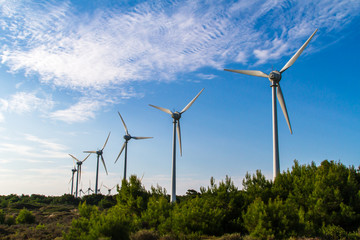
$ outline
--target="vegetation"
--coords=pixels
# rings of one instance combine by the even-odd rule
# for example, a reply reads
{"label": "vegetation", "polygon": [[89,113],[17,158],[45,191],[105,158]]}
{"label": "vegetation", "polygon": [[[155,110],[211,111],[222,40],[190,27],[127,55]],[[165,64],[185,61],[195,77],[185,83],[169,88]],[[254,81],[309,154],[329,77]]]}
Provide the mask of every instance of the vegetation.
{"label": "vegetation", "polygon": [[16,224],[27,224],[25,223],[31,224],[35,222],[35,217],[32,212],[26,209],[22,209],[19,213],[17,217],[16,218]]}
{"label": "vegetation", "polygon": [[[1,204],[6,200],[7,210],[0,212],[0,226],[7,226],[7,219],[16,216],[16,224],[23,208],[33,209],[26,214],[32,213],[35,217],[32,232],[48,232],[51,225],[41,219],[38,212],[42,207],[38,203],[50,201],[48,206],[54,209],[41,209],[42,213],[61,209],[69,212],[67,222],[57,219],[57,223],[61,222],[62,226],[58,227],[63,232],[62,239],[123,239],[130,240],[155,239],[221,239],[225,240],[256,239],[360,239],[360,168],[347,167],[338,162],[330,161],[323,161],[319,167],[313,163],[309,165],[299,165],[296,160],[293,167],[280,175],[274,182],[265,178],[259,170],[253,175],[247,174],[243,182],[243,188],[239,190],[228,176],[217,184],[212,177],[208,188],[202,187],[199,192],[191,189],[183,196],[179,196],[176,204],[169,203],[169,197],[164,189],[160,187],[152,187],[148,192],[137,177],[132,175],[128,181],[123,181],[116,196],[109,197],[92,195],[88,196],[81,201],[64,196],[57,200],[51,199],[36,198],[38,202],[13,201],[17,197],[2,197]],[[51,238],[41,237],[41,239],[55,239],[54,234]],[[56,202],[66,201],[67,205]]]}
{"label": "vegetation", "polygon": [[63,232],[67,232],[70,227],[72,220],[77,218],[79,214],[78,209],[77,210],[79,203],[85,199],[92,203],[99,205],[99,209],[105,209],[115,205],[116,201],[115,196],[108,196],[100,195],[96,196],[90,195],[80,200],[73,197],[72,195],[66,194],[62,196],[46,196],[33,194],[29,196],[25,195],[18,196],[16,195],[0,196],[0,203],[1,207],[0,212],[0,239],[51,239],[62,238]]}

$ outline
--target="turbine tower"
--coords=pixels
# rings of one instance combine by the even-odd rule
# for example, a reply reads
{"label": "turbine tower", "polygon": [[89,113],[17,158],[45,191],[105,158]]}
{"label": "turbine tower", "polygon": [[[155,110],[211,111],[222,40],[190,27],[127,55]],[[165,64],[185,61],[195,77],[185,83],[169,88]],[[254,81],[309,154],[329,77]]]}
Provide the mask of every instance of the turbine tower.
{"label": "turbine tower", "polygon": [[71,195],[73,195],[73,191],[74,179],[75,172],[77,172],[77,168],[76,170],[75,163],[74,166],[72,170],[72,176],[70,182],[71,180]]}
{"label": "turbine tower", "polygon": [[123,124],[125,131],[125,135],[122,137],[126,140],[125,141],[121,149],[119,154],[116,159],[115,162],[116,163],[124,149],[125,149],[124,164],[124,173],[123,177],[124,181],[126,179],[127,163],[127,145],[129,140],[133,139],[137,140],[144,139],[154,138],[152,137],[135,137],[130,135],[128,131],[127,127],[120,113],[118,111],[118,113]]}
{"label": "turbine tower", "polygon": [[292,134],[292,130],[285,103],[285,102],[280,86],[280,81],[282,77],[282,73],[292,66],[297,59],[301,54],[315,34],[318,29],[316,29],[308,39],[296,53],[292,57],[285,65],[280,71],[275,70],[267,74],[266,74],[261,71],[253,70],[239,70],[223,69],[227,71],[244,74],[254,76],[268,78],[271,83],[270,87],[272,88],[272,111],[273,133],[273,179],[275,179],[280,173],[279,155],[278,136],[277,113],[277,106],[276,95],[284,115],[291,134]]}
{"label": "turbine tower", "polygon": [[182,157],[181,137],[180,124],[180,120],[181,116],[185,111],[189,109],[189,108],[194,102],[202,92],[204,88],[185,106],[185,108],[180,112],[177,111],[173,112],[168,109],[167,109],[149,104],[150,106],[158,109],[166,113],[170,114],[173,119],[173,149],[172,170],[172,176],[171,193],[171,197],[170,202],[174,203],[176,200],[176,131],[178,135],[180,154]]}
{"label": "turbine tower", "polygon": [[84,153],[93,153],[97,154],[97,166],[96,175],[95,190],[95,194],[97,194],[98,190],[98,180],[99,164],[99,158],[101,158],[102,162],[106,172],[106,174],[108,174],[107,170],[103,156],[103,151],[107,143],[111,132],[109,132],[108,136],[101,150],[93,151],[84,151]]}
{"label": "turbine tower", "polygon": [[91,155],[89,153],[86,157],[86,158],[81,161],[77,159],[77,158],[70,154],[69,154],[76,162],[77,166],[77,170],[75,171],[77,171],[76,184],[76,188],[75,197],[78,197],[78,183],[80,182],[81,176],[81,167],[84,161],[88,159],[87,158]]}

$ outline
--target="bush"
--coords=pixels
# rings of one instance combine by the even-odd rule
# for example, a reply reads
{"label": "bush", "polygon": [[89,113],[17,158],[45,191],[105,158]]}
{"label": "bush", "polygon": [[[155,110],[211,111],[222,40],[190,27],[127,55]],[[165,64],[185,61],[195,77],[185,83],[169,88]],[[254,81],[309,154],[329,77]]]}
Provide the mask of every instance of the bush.
{"label": "bush", "polygon": [[327,226],[323,226],[321,230],[322,233],[325,239],[338,240],[345,239],[343,240],[347,239],[347,234],[345,230],[342,227],[334,225],[329,225]]}
{"label": "bush", "polygon": [[0,209],[0,224],[4,224],[5,220],[5,215],[2,209]]}
{"label": "bush", "polygon": [[141,230],[135,233],[130,236],[130,240],[157,240],[159,239],[159,235],[155,232],[150,230]]}
{"label": "bush", "polygon": [[10,226],[15,224],[16,223],[15,218],[15,217],[11,215],[7,215],[5,219],[5,224],[6,224]]}
{"label": "bush", "polygon": [[19,213],[19,214],[16,218],[16,223],[19,224],[26,224],[26,223],[30,224],[35,222],[35,217],[32,212],[26,209],[22,209]]}

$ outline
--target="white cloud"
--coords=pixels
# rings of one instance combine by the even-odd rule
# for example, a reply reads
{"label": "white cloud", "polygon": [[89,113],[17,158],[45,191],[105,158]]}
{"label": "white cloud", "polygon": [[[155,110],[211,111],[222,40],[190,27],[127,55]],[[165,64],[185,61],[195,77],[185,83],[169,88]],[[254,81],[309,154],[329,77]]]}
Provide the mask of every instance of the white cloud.
{"label": "white cloud", "polygon": [[[111,102],[104,103],[99,99],[91,100],[87,98],[89,91],[105,92],[115,88],[124,89],[133,81],[168,81],[177,79],[177,74],[192,72],[204,67],[222,69],[224,65],[236,62],[244,64],[254,60],[260,65],[294,53],[315,28],[320,28],[319,34],[341,30],[360,13],[360,2],[351,0],[321,0],[314,2],[308,1],[262,0],[229,2],[224,0],[203,2],[193,1],[171,2],[163,1],[155,3],[151,1],[140,3],[132,8],[96,9],[95,13],[80,13],[70,1],[4,1],[0,7],[0,30],[2,46],[0,50],[1,62],[7,65],[12,72],[23,71],[28,75],[33,73],[44,83],[57,87],[74,89],[85,95],[74,105],[51,113],[50,118],[71,122],[80,122],[96,117],[95,113]],[[32,111],[43,102],[39,97],[19,93],[13,100],[12,104],[7,100],[2,99],[2,107],[12,111],[23,112]],[[132,97],[124,90],[122,97]],[[0,113],[0,121],[5,117]]]}
{"label": "white cloud", "polygon": [[49,110],[53,107],[54,103],[50,96],[45,96],[45,98],[41,98],[37,96],[35,92],[28,93],[30,92],[18,92],[6,99],[0,99],[0,121],[5,121],[4,112],[7,112],[21,114],[36,111],[45,112]]}
{"label": "white cloud", "polygon": [[106,104],[98,100],[84,99],[83,99],[76,103],[77,104],[71,106],[67,109],[62,110],[58,110],[49,114],[50,118],[63,121],[69,123],[79,122],[83,122],[89,119],[91,119],[95,118],[95,112],[99,111],[100,108]]}
{"label": "white cloud", "polygon": [[59,159],[67,157],[67,153],[64,151],[69,148],[66,146],[58,143],[53,139],[43,139],[31,134],[23,134],[20,138],[14,137],[11,140],[7,139],[7,140],[4,139],[0,141],[0,151],[6,154],[7,158],[11,159],[16,158],[16,160],[20,160],[26,162],[49,161],[49,159]]}
{"label": "white cloud", "polygon": [[[252,5],[243,0],[236,3],[218,2],[202,4],[190,1],[179,4],[163,2],[160,8],[150,3],[141,3],[131,11],[101,9],[91,17],[83,15],[75,17],[73,6],[68,1],[60,3],[54,2],[41,2],[37,5],[33,2],[15,3],[6,2],[1,14],[7,18],[1,26],[8,31],[11,38],[17,40],[9,44],[2,52],[2,62],[8,65],[13,71],[24,70],[28,73],[38,73],[43,81],[59,86],[79,89],[86,88],[99,89],[113,85],[121,85],[130,81],[158,79],[171,80],[176,73],[192,71],[205,66],[220,68],[224,63],[233,61],[244,62],[250,54],[259,59],[259,63],[264,63],[268,60],[279,58],[283,53],[287,53],[296,48],[297,44],[289,46],[288,42],[299,42],[317,27],[333,29],[342,26],[341,22],[348,22],[358,14],[359,4],[353,1],[333,1],[323,0],[316,3],[306,2],[295,3],[291,6],[285,1],[258,1]],[[257,29],[257,21],[264,21],[273,23],[269,27]],[[268,30],[281,33],[279,38],[269,35]],[[286,18],[291,11],[292,21]],[[263,45],[268,40],[270,44]],[[308,11],[310,6],[313,11]]]}
{"label": "white cloud", "polygon": [[42,139],[36,136],[29,134],[25,134],[25,139],[32,142],[40,144],[42,147],[50,151],[50,150],[59,151],[66,150],[67,148],[67,147],[61,144],[59,144],[47,139]]}
{"label": "white cloud", "polygon": [[208,80],[212,79],[216,77],[216,75],[212,74],[204,74],[200,73],[198,74],[197,75],[197,76],[203,79],[207,79]]}

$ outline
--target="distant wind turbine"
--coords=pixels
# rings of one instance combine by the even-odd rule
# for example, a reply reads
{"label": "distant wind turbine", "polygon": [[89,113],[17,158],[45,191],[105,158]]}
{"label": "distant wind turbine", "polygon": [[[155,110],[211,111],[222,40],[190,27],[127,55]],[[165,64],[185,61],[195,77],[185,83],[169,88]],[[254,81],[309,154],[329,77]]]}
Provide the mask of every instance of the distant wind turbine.
{"label": "distant wind turbine", "polygon": [[101,158],[102,162],[106,172],[106,174],[108,174],[107,170],[103,156],[103,151],[107,143],[111,132],[109,132],[108,136],[101,150],[93,151],[84,151],[84,153],[93,153],[97,154],[97,164],[96,175],[95,190],[95,194],[97,194],[98,190],[98,180],[99,164],[99,158]]}
{"label": "distant wind turbine", "polygon": [[91,180],[89,180],[89,186],[87,190],[87,195],[90,195],[90,191],[93,192],[94,192],[91,188]]}
{"label": "distant wind turbine", "polygon": [[82,187],[79,191],[79,197],[81,197],[81,192],[83,195],[87,194],[82,190]]}
{"label": "distant wind turbine", "polygon": [[75,172],[77,172],[75,165],[74,166],[72,170],[72,176],[70,180],[71,182],[71,195],[73,195],[73,191],[74,179]]}
{"label": "distant wind turbine", "polygon": [[105,185],[103,185],[108,191],[108,195],[110,195],[112,190],[113,189],[117,186],[116,185],[111,188],[110,188]]}
{"label": "distant wind turbine", "polygon": [[75,197],[78,197],[78,183],[80,182],[81,176],[81,167],[84,161],[88,159],[87,158],[91,155],[89,153],[86,157],[86,158],[81,161],[77,159],[77,158],[70,154],[69,155],[76,161],[77,167],[77,171],[76,184],[76,188]]}
{"label": "distant wind turbine", "polygon": [[275,179],[280,173],[279,155],[278,138],[277,112],[277,105],[276,96],[277,96],[291,134],[292,134],[292,130],[286,107],[285,102],[280,86],[280,81],[282,77],[282,73],[292,66],[301,54],[315,34],[318,29],[316,29],[309,38],[302,46],[285,65],[280,71],[275,70],[267,74],[263,73],[262,71],[252,70],[239,70],[223,69],[227,71],[244,74],[254,76],[267,78],[270,80],[272,89],[272,109],[273,131],[273,179]]}
{"label": "distant wind turbine", "polygon": [[199,96],[202,92],[204,88],[185,106],[185,108],[180,112],[177,111],[173,112],[168,109],[167,109],[149,104],[150,106],[158,109],[166,113],[170,114],[173,119],[173,149],[172,170],[172,192],[170,201],[173,203],[176,201],[176,131],[178,135],[180,154],[182,156],[181,136],[180,125],[180,119],[182,114],[190,108],[190,107]]}
{"label": "distant wind turbine", "polygon": [[119,154],[116,159],[115,162],[116,163],[124,149],[125,149],[124,164],[124,173],[123,177],[124,181],[126,179],[127,163],[127,145],[129,140],[133,139],[137,140],[144,139],[154,138],[152,137],[135,137],[130,135],[128,131],[127,127],[120,113],[118,111],[118,113],[123,124],[125,131],[125,135],[122,137],[126,140],[125,141],[121,149]]}

